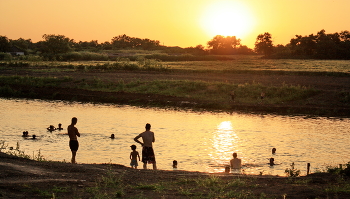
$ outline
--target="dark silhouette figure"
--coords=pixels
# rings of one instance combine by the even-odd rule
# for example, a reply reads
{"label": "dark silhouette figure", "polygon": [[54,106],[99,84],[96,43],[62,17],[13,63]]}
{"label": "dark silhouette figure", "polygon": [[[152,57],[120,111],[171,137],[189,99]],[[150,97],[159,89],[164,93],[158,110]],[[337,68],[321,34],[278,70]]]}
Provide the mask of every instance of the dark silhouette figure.
{"label": "dark silhouette figure", "polygon": [[177,168],[178,163],[175,159],[173,162],[173,168]]}
{"label": "dark silhouette figure", "polygon": [[[155,140],[154,132],[151,131],[151,126],[148,122],[145,127],[146,131],[143,132],[134,138],[134,141],[142,145],[142,156],[143,168],[146,169],[147,169],[147,163],[152,164],[153,164],[153,169],[156,170],[157,170],[155,156],[152,144]],[[137,139],[142,138],[143,142],[142,142]]]}
{"label": "dark silhouette figure", "polygon": [[76,153],[77,152],[79,147],[79,143],[77,139],[77,137],[80,137],[80,134],[78,130],[75,126],[77,122],[77,118],[75,117],[73,117],[71,122],[71,126],[70,124],[67,129],[70,140],[69,142],[69,146],[71,150],[72,154],[71,162],[72,164],[76,164],[76,159],[75,161]]}
{"label": "dark silhouette figure", "polygon": [[231,98],[232,101],[235,102],[235,92],[233,90],[230,94]]}
{"label": "dark silhouette figure", "polygon": [[29,137],[29,135],[28,131],[24,131],[22,135],[22,137]]}
{"label": "dark silhouette figure", "polygon": [[52,125],[51,125],[46,129],[51,132],[56,130],[56,128]]}
{"label": "dark silhouette figure", "polygon": [[272,148],[272,154],[275,154],[276,152],[276,148]]}
{"label": "dark silhouette figure", "polygon": [[[138,165],[138,162],[139,160],[140,162],[140,158],[138,150],[137,152],[136,149],[137,148],[136,145],[132,145],[130,146],[132,150],[132,152],[130,154],[130,160],[131,158],[130,166],[135,169],[137,169]],[[137,157],[138,159],[138,160],[137,162]]]}
{"label": "dark silhouette figure", "polygon": [[60,124],[59,122],[57,130],[63,130],[61,122]]}

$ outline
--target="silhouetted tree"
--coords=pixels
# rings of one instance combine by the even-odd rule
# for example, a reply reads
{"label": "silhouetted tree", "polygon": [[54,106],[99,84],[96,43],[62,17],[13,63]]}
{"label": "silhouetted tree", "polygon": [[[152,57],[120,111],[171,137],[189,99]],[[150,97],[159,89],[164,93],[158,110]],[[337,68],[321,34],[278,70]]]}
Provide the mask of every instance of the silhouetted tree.
{"label": "silhouetted tree", "polygon": [[60,53],[66,53],[70,51],[71,51],[71,47],[70,47],[74,42],[75,41],[68,38],[63,35],[45,34],[41,37],[45,40],[41,42],[41,49],[42,53],[47,54],[56,55]]}
{"label": "silhouetted tree", "polygon": [[189,47],[184,49],[185,51],[185,53],[187,53],[195,55],[205,55],[209,53],[205,50],[205,49],[203,45],[198,45],[195,47]]}
{"label": "silhouetted tree", "polygon": [[216,35],[213,39],[207,42],[208,47],[213,54],[231,54],[236,53],[236,49],[240,44],[241,40],[236,38],[236,36],[229,36],[225,37],[221,35]]}
{"label": "silhouetted tree", "polygon": [[10,43],[9,39],[5,36],[0,36],[0,52],[8,52],[11,46]]}
{"label": "silhouetted tree", "polygon": [[142,39],[134,37],[130,37],[124,34],[125,35],[120,35],[116,37],[113,37],[111,43],[113,47],[113,48],[118,49],[123,48],[121,49],[130,48],[139,48],[148,50],[154,47],[160,46],[160,42],[155,40],[146,39]]}
{"label": "silhouetted tree", "polygon": [[11,46],[18,47],[16,48],[23,50],[25,53],[29,53],[27,52],[29,49],[33,49],[34,47],[32,42],[31,39],[26,39],[28,40],[21,38],[20,38],[16,40],[10,40],[10,41]]}
{"label": "silhouetted tree", "polygon": [[255,51],[258,53],[263,53],[265,56],[266,57],[270,56],[273,52],[273,46],[271,38],[272,38],[271,34],[267,32],[263,33],[265,34],[259,34],[257,37],[255,44]]}

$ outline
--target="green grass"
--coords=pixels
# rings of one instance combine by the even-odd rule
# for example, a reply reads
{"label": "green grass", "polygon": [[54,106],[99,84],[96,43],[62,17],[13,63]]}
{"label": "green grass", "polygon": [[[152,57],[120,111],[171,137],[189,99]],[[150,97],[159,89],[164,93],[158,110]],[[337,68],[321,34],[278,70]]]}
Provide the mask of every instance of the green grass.
{"label": "green grass", "polygon": [[126,83],[121,81],[116,83],[109,82],[105,82],[99,79],[95,79],[93,82],[89,83],[85,81],[78,84],[80,88],[92,90],[111,91],[121,91],[133,93],[156,94],[190,98],[199,100],[200,99],[204,99],[208,101],[212,101],[218,103],[226,103],[228,106],[231,102],[229,94],[231,91],[235,91],[236,101],[237,102],[252,104],[261,103],[260,96],[263,91],[266,97],[263,103],[272,104],[280,104],[289,101],[300,100],[316,94],[318,92],[311,88],[303,87],[298,85],[294,86],[285,84],[280,87],[270,86],[265,86],[259,83],[245,84],[233,84],[218,82],[192,81],[184,80],[165,80],[143,81],[138,80]]}
{"label": "green grass", "polygon": [[[347,60],[319,60],[281,59],[261,59],[260,56],[248,55],[238,55],[236,56],[228,56],[234,60],[220,61],[175,61],[169,62],[159,61],[155,59],[146,59],[142,56],[138,56],[137,61],[131,61],[127,58],[121,58],[116,61],[75,61],[69,62],[47,61],[11,61],[13,62],[1,61],[0,63],[1,69],[5,66],[10,66],[5,68],[19,69],[19,67],[26,68],[26,70],[34,70],[34,68],[44,69],[47,68],[55,68],[59,70],[66,70],[68,69],[89,71],[92,70],[113,71],[118,70],[172,70],[177,71],[179,70],[195,72],[217,72],[244,73],[267,74],[276,74],[274,73],[284,74],[323,75],[350,76],[350,68]],[[58,71],[56,70],[52,70],[53,73]]]}
{"label": "green grass", "polygon": [[[303,100],[318,93],[318,91],[311,88],[304,87],[297,85],[289,85],[285,84],[280,87],[270,86],[266,86],[258,83],[234,84],[219,82],[191,81],[187,80],[161,80],[145,81],[137,80],[129,82],[120,81],[116,82],[109,82],[98,78],[88,81],[84,79],[78,80],[74,80],[69,77],[60,78],[50,77],[9,76],[0,76],[0,80],[7,85],[0,87],[0,94],[4,96],[12,95],[13,96],[21,96],[20,91],[12,89],[9,85],[13,85],[37,87],[68,87],[74,87],[87,90],[115,92],[121,91],[131,93],[155,94],[188,98],[188,99],[201,100],[205,99],[205,101],[221,106],[221,108],[229,108],[232,103],[229,93],[235,90],[235,103],[256,104],[262,103],[269,104],[282,104],[289,101],[300,101],[300,103],[307,103]],[[259,98],[262,92],[264,92],[266,96],[263,101]]]}

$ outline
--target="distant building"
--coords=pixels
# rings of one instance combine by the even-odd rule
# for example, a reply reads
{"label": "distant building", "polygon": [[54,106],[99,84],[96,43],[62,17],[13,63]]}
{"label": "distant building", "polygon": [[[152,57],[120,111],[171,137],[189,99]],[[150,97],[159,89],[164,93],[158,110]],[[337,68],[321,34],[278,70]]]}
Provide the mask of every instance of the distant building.
{"label": "distant building", "polygon": [[7,53],[9,53],[13,56],[18,56],[25,55],[25,52],[24,51],[20,49],[15,46],[13,46],[9,49],[11,50]]}

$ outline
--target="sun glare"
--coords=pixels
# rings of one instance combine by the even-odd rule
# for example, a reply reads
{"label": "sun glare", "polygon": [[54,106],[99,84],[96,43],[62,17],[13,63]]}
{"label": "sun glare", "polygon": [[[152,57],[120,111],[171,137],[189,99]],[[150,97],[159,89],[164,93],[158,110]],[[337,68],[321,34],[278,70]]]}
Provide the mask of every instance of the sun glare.
{"label": "sun glare", "polygon": [[237,2],[231,1],[216,1],[215,3],[211,4],[204,10],[203,17],[201,18],[201,22],[202,26],[209,35],[213,36],[217,35],[228,36],[235,36],[241,39],[247,34],[251,31],[254,25],[254,21],[253,16],[245,5]]}

